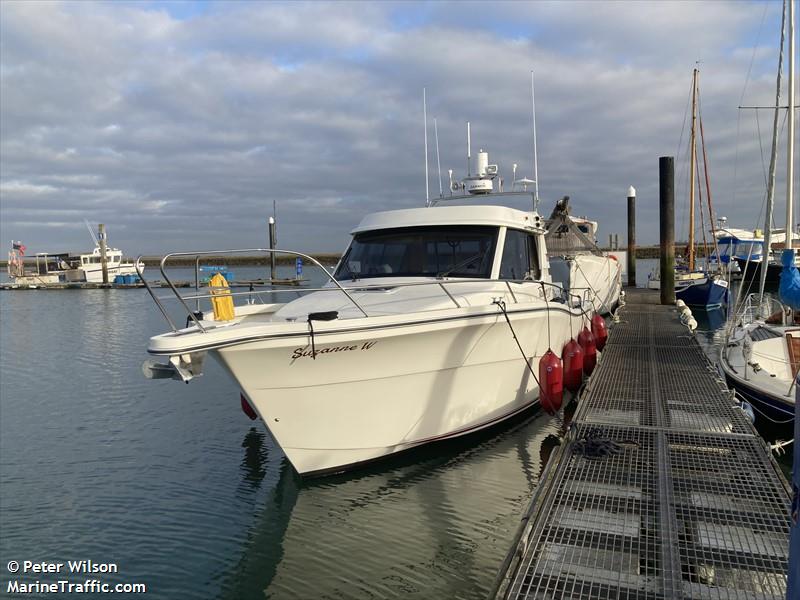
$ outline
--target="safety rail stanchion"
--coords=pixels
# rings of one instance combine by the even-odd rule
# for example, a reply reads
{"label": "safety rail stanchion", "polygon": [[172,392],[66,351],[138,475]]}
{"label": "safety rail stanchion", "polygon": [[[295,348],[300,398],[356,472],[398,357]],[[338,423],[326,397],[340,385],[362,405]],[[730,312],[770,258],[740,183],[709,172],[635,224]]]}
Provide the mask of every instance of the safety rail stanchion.
{"label": "safety rail stanchion", "polygon": [[140,264],[142,264],[142,255],[138,255],[135,266],[138,276],[145,286],[146,289],[163,315],[170,326],[173,332],[178,331],[177,327],[174,324],[160,300],[155,294],[146,280],[142,271],[140,268]]}
{"label": "safety rail stanchion", "polygon": [[[195,289],[197,294],[199,295],[200,285],[199,270],[199,266],[200,258],[198,255],[195,260]],[[200,312],[200,298],[198,297],[195,303],[196,308],[196,312]]]}
{"label": "safety rail stanchion", "polygon": [[438,282],[439,286],[452,301],[453,301],[457,308],[461,308],[460,304],[457,301],[453,296],[445,287],[443,282]]}
{"label": "safety rail stanchion", "polygon": [[162,258],[160,265],[160,270],[164,279],[172,290],[174,294],[184,308],[191,319],[202,332],[206,332],[205,327],[200,322],[196,315],[191,311],[187,304],[165,272],[165,263],[172,255],[169,254]]}
{"label": "safety rail stanchion", "polygon": [[[364,317],[370,316],[365,310],[339,282],[331,276],[321,263],[311,256],[294,251],[258,248],[245,249],[214,251],[171,253],[163,257],[160,264],[160,270],[163,277],[175,297],[181,303],[189,317],[201,331],[205,332],[206,330],[188,305],[166,273],[165,269],[167,261],[176,257],[195,257],[196,263],[196,274],[200,256],[216,256],[251,252],[249,253],[260,252],[274,254],[280,253],[287,254],[305,259],[321,269],[328,277],[328,281],[334,284],[338,290],[345,295]],[[159,301],[151,291],[151,295],[162,310],[162,313],[176,332],[177,330],[163,309]],[[199,281],[195,287],[199,293]],[[195,299],[199,301],[199,294]],[[145,286],[149,287],[144,279]]]}

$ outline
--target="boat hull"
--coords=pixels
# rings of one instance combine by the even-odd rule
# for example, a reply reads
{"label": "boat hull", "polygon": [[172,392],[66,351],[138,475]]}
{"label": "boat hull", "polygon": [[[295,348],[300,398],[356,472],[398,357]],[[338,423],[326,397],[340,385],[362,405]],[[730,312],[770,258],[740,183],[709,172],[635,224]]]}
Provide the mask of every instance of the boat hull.
{"label": "boat hull", "polygon": [[752,342],[750,359],[746,361],[743,352],[742,336],[722,348],[720,354],[720,363],[728,387],[734,389],[740,397],[751,404],[755,410],[757,423],[771,426],[783,426],[793,421],[795,406],[794,393],[790,391],[791,379],[779,369],[782,362],[779,351],[786,342],[780,337],[772,337]]}
{"label": "boat hull", "polygon": [[[78,269],[73,269],[65,271],[66,281],[73,282],[80,282],[99,283],[103,282],[103,278],[102,267],[98,265],[90,267],[82,267]],[[120,266],[109,266],[107,270],[108,274],[108,281],[113,282],[114,278],[119,275],[136,275],[137,271],[134,265],[122,265]]]}
{"label": "boat hull", "polygon": [[[744,281],[760,281],[761,273],[763,266],[763,261],[753,262],[747,262],[746,260],[736,259],[740,269],[741,276]],[[767,270],[766,283],[773,284],[779,284],[782,267],[779,263],[768,263]]]}
{"label": "boat hull", "polygon": [[[317,354],[314,360],[309,337],[259,342],[222,348],[213,352],[241,386],[243,392],[299,474],[308,475],[340,471],[428,443],[467,434],[495,424],[539,403],[539,387],[523,358],[499,309],[497,313],[429,324],[318,336],[314,344]],[[547,310],[541,308],[509,314],[515,331],[535,371],[540,357],[551,347],[558,353],[580,326],[580,316],[562,307],[550,309],[549,330]]]}
{"label": "boat hull", "polygon": [[575,255],[568,258],[560,257],[550,257],[550,268],[553,279],[573,294],[582,295],[588,290],[594,310],[602,314],[610,314],[617,306],[622,286],[622,269],[618,260],[605,256],[584,253]]}
{"label": "boat hull", "polygon": [[727,303],[728,293],[728,283],[707,277],[702,280],[694,281],[680,288],[676,287],[675,295],[677,300],[681,300],[690,306],[705,307],[718,307]]}
{"label": "boat hull", "polygon": [[746,383],[739,378],[735,378],[726,372],[726,382],[729,387],[735,389],[739,395],[757,409],[756,416],[757,421],[761,420],[765,418],[774,423],[781,424],[794,419],[794,404],[783,399],[764,392]]}

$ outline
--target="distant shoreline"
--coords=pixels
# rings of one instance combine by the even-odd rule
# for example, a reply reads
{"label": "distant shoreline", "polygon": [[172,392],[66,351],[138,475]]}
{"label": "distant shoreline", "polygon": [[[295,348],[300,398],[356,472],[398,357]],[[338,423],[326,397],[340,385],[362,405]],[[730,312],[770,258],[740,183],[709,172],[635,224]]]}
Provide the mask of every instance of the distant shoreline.
{"label": "distant shoreline", "polygon": [[[269,258],[262,255],[254,256],[241,255],[241,256],[208,255],[201,258],[200,265],[268,265]],[[336,266],[341,255],[337,253],[308,254],[325,266]],[[196,262],[195,258],[185,257],[169,259],[167,266],[172,267],[179,267],[194,266]],[[143,256],[142,259],[146,267],[159,267],[163,256]],[[294,256],[278,254],[276,258],[277,265],[294,265],[296,260]],[[35,258],[27,255],[24,260],[26,265],[35,265]],[[6,268],[8,261],[3,259],[0,263],[0,267]],[[125,260],[134,260],[134,257],[125,257]],[[309,261],[304,261],[307,265]]]}

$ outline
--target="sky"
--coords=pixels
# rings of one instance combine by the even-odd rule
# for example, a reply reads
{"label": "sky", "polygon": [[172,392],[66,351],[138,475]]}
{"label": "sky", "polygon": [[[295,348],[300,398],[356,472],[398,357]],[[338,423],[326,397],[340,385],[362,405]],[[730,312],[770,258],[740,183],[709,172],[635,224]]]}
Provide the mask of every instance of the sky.
{"label": "sky", "polygon": [[[426,88],[431,194],[439,193],[433,119],[437,124],[445,190],[449,168],[457,179],[466,175],[466,121],[471,122],[473,152],[484,148],[508,184],[514,162],[518,177],[533,175],[530,71],[534,71],[541,211],[548,214],[554,201],[569,194],[574,213],[599,220],[601,242],[616,231],[624,244],[627,187],[637,188],[637,242],[650,245],[658,242],[658,158],[676,157],[677,237],[686,238],[688,105],[693,67],[700,68],[700,98],[714,209],[733,225],[751,230],[761,218],[773,118],[770,111],[738,110],[739,105],[773,105],[780,30],[780,2],[316,2],[38,2],[0,1],[0,240],[23,240],[29,252],[86,251],[93,246],[84,222],[106,223],[110,243],[129,255],[266,246],[267,219],[276,205],[279,247],[310,252],[342,252],[352,230],[367,212],[425,205],[422,88]],[[780,144],[776,214],[783,215],[785,156]]]}

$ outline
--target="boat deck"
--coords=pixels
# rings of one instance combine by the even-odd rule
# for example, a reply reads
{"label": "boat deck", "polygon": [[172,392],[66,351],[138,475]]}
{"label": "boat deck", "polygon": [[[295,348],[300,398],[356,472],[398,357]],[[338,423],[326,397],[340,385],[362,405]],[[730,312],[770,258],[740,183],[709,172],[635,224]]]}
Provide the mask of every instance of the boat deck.
{"label": "boat deck", "polygon": [[639,302],[637,296],[650,300],[659,294],[637,293],[620,312],[621,322],[613,326],[602,359],[579,402],[569,434],[549,462],[514,545],[498,575],[496,598],[565,599],[643,599],[702,598],[724,599],[785,598],[789,531],[789,487],[765,444],[731,396],[696,340],[679,321],[675,308]]}

